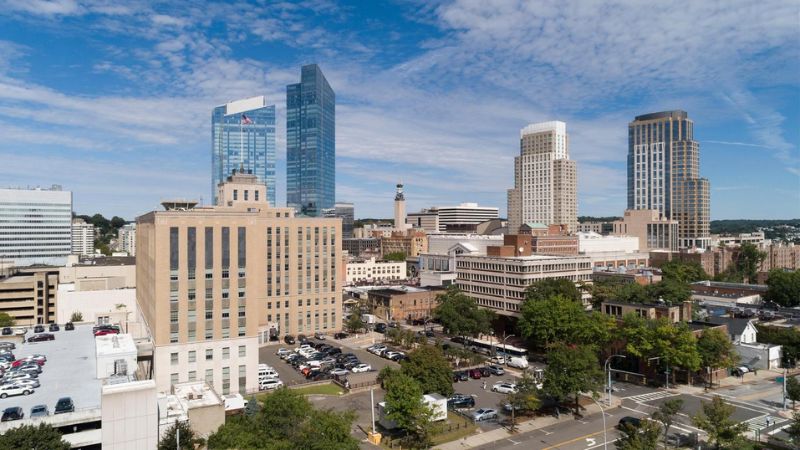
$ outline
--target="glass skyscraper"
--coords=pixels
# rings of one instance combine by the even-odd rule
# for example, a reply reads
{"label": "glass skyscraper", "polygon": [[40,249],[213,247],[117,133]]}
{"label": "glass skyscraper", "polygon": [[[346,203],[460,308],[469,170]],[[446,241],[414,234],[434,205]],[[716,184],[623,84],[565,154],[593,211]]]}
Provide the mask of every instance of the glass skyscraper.
{"label": "glass skyscraper", "polygon": [[300,83],[287,85],[287,124],[286,128],[287,152],[287,205],[294,208],[300,214],[315,217],[322,216],[323,210],[333,208],[335,201],[335,94],[317,64],[302,66]]}
{"label": "glass skyscraper", "polygon": [[274,105],[266,105],[266,99],[263,95],[231,102],[214,108],[212,115],[212,204],[216,204],[217,186],[236,170],[242,169],[257,176],[258,180],[267,186],[267,199],[272,207],[276,207],[276,159],[275,126],[276,114]]}

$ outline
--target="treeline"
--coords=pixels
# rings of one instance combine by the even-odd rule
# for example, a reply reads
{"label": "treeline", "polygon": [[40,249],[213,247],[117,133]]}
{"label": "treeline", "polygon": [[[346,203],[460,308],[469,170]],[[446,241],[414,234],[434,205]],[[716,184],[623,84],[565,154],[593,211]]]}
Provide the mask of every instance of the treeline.
{"label": "treeline", "polygon": [[600,217],[588,216],[578,216],[578,223],[593,222],[610,222],[618,220],[622,220],[622,218],[617,216]]}
{"label": "treeline", "polygon": [[800,227],[800,219],[787,219],[771,220],[749,219],[735,219],[731,220],[712,220],[710,223],[710,230],[712,234],[739,233],[744,233],[758,231],[759,228],[770,228],[785,225],[790,225],[796,227]]}
{"label": "treeline", "polygon": [[106,255],[110,255],[111,251],[109,247],[110,241],[118,236],[118,230],[127,223],[125,219],[117,216],[108,219],[101,214],[97,213],[91,216],[87,215],[74,215],[75,218],[79,218],[94,226],[96,231],[94,246]]}

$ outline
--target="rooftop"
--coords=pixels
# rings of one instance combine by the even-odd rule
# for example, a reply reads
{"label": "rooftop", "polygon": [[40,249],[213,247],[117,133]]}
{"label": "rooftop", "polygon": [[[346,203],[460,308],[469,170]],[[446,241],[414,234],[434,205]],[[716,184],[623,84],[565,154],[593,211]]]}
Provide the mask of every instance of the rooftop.
{"label": "rooftop", "polygon": [[137,348],[132,336],[129,334],[111,334],[109,335],[99,336],[95,338],[96,342],[96,357],[125,354],[137,354]]}

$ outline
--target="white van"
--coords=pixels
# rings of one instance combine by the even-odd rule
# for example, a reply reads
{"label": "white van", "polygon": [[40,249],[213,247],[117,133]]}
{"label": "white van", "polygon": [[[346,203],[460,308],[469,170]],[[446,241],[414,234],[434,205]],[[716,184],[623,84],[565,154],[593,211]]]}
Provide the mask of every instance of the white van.
{"label": "white van", "polygon": [[527,360],[527,359],[519,357],[511,357],[508,361],[508,366],[511,367],[523,369],[528,368],[529,364]]}
{"label": "white van", "polygon": [[259,380],[263,380],[270,379],[279,378],[279,374],[274,369],[270,368],[259,368],[258,377]]}

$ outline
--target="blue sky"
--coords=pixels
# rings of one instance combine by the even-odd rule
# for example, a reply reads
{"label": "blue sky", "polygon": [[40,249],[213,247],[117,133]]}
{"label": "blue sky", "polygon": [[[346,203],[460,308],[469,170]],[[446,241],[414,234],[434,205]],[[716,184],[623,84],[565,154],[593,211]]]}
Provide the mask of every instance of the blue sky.
{"label": "blue sky", "polygon": [[297,81],[301,64],[319,63],[337,94],[337,200],[355,202],[357,217],[391,217],[394,184],[400,179],[406,184],[409,211],[432,205],[477,202],[506,209],[506,190],[513,185],[513,158],[518,152],[518,131],[528,123],[549,120],[567,121],[571,155],[579,167],[579,215],[621,215],[625,207],[627,123],[640,113],[684,108],[695,122],[695,138],[701,142],[701,172],[712,181],[712,218],[800,218],[800,7],[796,2],[772,1],[691,2],[454,0],[442,1],[181,2],[42,0],[0,0],[0,186],[59,185],[74,192],[75,211],[135,218],[168,197],[210,198],[210,116],[212,108],[229,100],[264,94],[278,109],[278,202],[285,204],[285,85]]}

